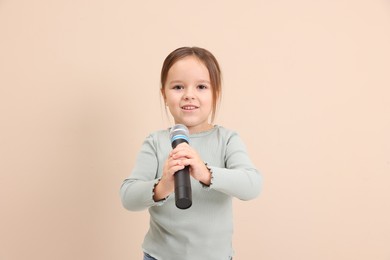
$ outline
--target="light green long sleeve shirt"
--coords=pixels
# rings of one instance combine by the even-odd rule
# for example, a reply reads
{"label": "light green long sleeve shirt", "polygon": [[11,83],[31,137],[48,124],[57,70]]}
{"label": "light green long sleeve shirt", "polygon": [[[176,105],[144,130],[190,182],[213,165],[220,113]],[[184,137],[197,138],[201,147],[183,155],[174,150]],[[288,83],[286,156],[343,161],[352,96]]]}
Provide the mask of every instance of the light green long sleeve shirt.
{"label": "light green long sleeve shirt", "polygon": [[143,144],[134,168],[129,178],[125,179],[121,187],[120,192],[123,206],[127,209],[133,211],[148,209],[150,214],[150,228],[146,235],[142,246],[144,251],[159,260],[228,260],[233,255],[232,242],[233,226],[232,201],[233,197],[243,200],[250,200],[258,196],[261,188],[261,177],[249,158],[244,145],[237,133],[220,126],[216,126],[208,131],[195,134],[189,136],[190,144],[207,164],[212,174],[212,181],[210,186],[205,186],[191,177],[192,193],[192,206],[185,210],[178,209],[175,205],[174,193],[162,201],[157,202],[153,201],[153,190],[162,175],[163,167],[169,154],[172,149],[169,136],[169,130],[158,131],[147,137]]}

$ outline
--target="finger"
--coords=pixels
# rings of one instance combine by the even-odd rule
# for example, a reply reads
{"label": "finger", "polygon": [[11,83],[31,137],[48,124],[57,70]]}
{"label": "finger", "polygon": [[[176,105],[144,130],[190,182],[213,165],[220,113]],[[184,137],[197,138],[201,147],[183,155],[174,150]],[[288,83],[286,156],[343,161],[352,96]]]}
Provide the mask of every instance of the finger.
{"label": "finger", "polygon": [[181,160],[174,159],[171,157],[169,157],[165,164],[164,168],[165,170],[163,171],[171,173],[169,174],[172,175],[172,170],[170,170],[174,167],[181,166]]}
{"label": "finger", "polygon": [[183,165],[178,165],[173,167],[169,170],[171,171],[170,174],[173,175],[177,172],[185,168],[185,166]]}
{"label": "finger", "polygon": [[175,147],[177,148],[190,147],[188,143],[184,142],[182,143],[181,143]]}
{"label": "finger", "polygon": [[179,165],[181,163],[181,159],[174,158],[173,156],[169,158],[168,162],[168,166],[171,167],[176,166],[174,165]]}
{"label": "finger", "polygon": [[175,155],[184,153],[189,154],[196,154],[196,151],[190,147],[181,147],[176,149],[175,149],[171,152],[171,156],[175,156]]}
{"label": "finger", "polygon": [[182,161],[181,159],[181,164],[184,166],[188,166],[192,164],[193,160],[191,159],[183,159]]}
{"label": "finger", "polygon": [[182,164],[182,160],[173,160],[173,159],[169,161],[169,165],[168,166],[170,171],[174,173],[176,171],[181,169],[185,167],[186,166]]}
{"label": "finger", "polygon": [[175,148],[172,150],[172,153],[178,152],[179,151],[192,149],[191,148],[187,143],[182,143],[180,144]]}
{"label": "finger", "polygon": [[180,151],[172,155],[172,158],[176,160],[180,159],[193,158],[194,155],[191,152],[187,151]]}

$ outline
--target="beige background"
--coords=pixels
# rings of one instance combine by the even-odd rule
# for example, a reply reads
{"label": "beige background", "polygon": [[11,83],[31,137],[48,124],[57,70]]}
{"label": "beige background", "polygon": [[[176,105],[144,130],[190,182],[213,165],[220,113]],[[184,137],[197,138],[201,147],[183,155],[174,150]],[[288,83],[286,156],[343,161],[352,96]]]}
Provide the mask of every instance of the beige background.
{"label": "beige background", "polygon": [[132,260],[141,259],[141,244],[148,225],[148,212],[128,212],[121,207],[119,193],[120,182],[129,174],[142,141],[148,133],[171,125],[164,115],[159,95],[159,75],[162,61],[170,51],[181,46],[202,46],[213,52],[219,60],[224,73],[224,96],[216,123],[238,131],[247,144],[249,153],[265,178],[263,194],[257,199],[249,202],[235,201],[235,226],[234,245],[237,259],[288,260],[390,260],[390,76],[390,2],[382,0],[298,1],[184,1],[56,0],[21,1],[0,0],[0,260],[42,259],[71,260]]}

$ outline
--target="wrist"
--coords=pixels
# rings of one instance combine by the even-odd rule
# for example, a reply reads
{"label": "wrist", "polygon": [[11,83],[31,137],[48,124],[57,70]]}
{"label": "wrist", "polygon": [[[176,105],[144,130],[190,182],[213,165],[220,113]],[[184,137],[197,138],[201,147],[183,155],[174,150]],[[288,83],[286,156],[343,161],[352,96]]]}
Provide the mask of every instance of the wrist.
{"label": "wrist", "polygon": [[167,187],[167,186],[163,178],[162,178],[158,180],[158,181],[155,185],[153,191],[153,200],[157,202],[165,199],[172,193]]}
{"label": "wrist", "polygon": [[204,163],[205,168],[202,180],[200,181],[203,185],[208,186],[212,185],[211,184],[212,174],[210,169],[207,164],[208,163]]}

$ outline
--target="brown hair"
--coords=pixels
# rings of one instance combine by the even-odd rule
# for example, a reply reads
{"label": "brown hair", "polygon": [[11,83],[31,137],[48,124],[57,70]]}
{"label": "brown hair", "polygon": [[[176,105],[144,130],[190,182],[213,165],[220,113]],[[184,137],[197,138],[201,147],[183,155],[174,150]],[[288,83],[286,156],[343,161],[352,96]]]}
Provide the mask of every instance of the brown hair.
{"label": "brown hair", "polygon": [[212,93],[213,100],[212,109],[212,115],[211,120],[214,121],[218,102],[221,96],[221,71],[218,63],[216,59],[212,53],[205,49],[197,47],[182,47],[175,50],[168,55],[164,61],[161,72],[161,93],[165,99],[164,93],[165,85],[167,78],[169,70],[175,62],[188,56],[194,56],[200,60],[204,64],[208,70],[210,77],[210,81]]}

